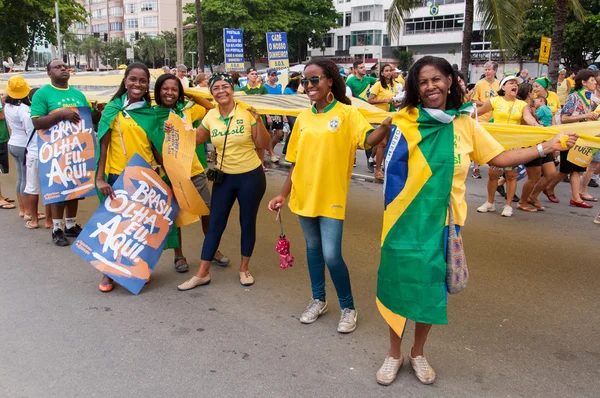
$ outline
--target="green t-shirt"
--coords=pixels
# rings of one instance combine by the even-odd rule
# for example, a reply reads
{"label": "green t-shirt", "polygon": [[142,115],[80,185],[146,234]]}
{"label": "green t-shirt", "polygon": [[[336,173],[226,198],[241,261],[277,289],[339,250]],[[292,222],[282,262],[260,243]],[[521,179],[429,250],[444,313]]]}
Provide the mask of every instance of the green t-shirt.
{"label": "green t-shirt", "polygon": [[356,76],[352,76],[346,81],[346,85],[350,88],[352,92],[354,97],[358,98],[364,101],[368,101],[367,93],[370,87],[376,83],[377,79],[370,76],[366,76],[359,80]]}
{"label": "green t-shirt", "polygon": [[538,118],[541,124],[545,127],[552,126],[552,117],[553,119],[552,110],[547,106],[540,106],[536,111],[536,115]]}
{"label": "green t-shirt", "polygon": [[[7,122],[4,119],[0,120],[0,143],[4,143],[8,141],[9,140],[9,136],[8,129],[6,123]],[[0,112],[4,111],[3,110],[2,104],[0,100]]]}
{"label": "green t-shirt", "polygon": [[88,102],[84,94],[80,91],[72,87],[65,89],[58,88],[49,84],[36,91],[32,99],[31,114],[31,118],[46,116],[56,109],[74,107],[82,107],[89,106]]}
{"label": "green t-shirt", "polygon": [[260,84],[257,87],[251,88],[247,85],[241,88],[241,92],[242,91],[249,95],[258,94],[268,94],[267,88],[264,85]]}

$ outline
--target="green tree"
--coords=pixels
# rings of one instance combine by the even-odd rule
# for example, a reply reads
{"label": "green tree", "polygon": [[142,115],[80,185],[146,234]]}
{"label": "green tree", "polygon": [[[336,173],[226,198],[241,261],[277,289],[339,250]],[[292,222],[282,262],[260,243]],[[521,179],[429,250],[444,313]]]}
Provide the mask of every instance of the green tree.
{"label": "green tree", "polygon": [[116,69],[121,63],[125,63],[126,59],[126,49],[130,48],[130,44],[119,38],[116,38],[109,42],[104,44],[100,50],[100,55],[102,59],[106,60],[107,64],[112,65]]}
{"label": "green tree", "polygon": [[67,58],[67,63],[70,67],[71,63],[71,54],[74,58],[74,64],[77,65],[78,61],[77,61],[82,51],[82,41],[75,34],[71,32],[67,32],[62,38],[63,44]]}
{"label": "green tree", "polygon": [[404,71],[408,71],[414,62],[413,53],[412,51],[406,51],[398,49],[394,49],[392,53],[393,53],[394,58],[395,58],[399,61],[398,64],[399,69],[403,70]]}
{"label": "green tree", "polygon": [[[176,45],[176,36],[175,32],[169,31],[161,31],[161,35],[163,39],[166,43],[166,54],[162,57],[167,58],[167,62],[168,66],[174,65],[174,61],[176,60],[176,52],[177,54]],[[163,51],[164,54],[164,48]]]}
{"label": "green tree", "polygon": [[144,63],[153,68],[156,68],[156,61],[162,59],[164,56],[164,50],[165,42],[163,37],[152,37],[142,33],[140,40],[136,43],[135,52],[136,59],[137,59]]}

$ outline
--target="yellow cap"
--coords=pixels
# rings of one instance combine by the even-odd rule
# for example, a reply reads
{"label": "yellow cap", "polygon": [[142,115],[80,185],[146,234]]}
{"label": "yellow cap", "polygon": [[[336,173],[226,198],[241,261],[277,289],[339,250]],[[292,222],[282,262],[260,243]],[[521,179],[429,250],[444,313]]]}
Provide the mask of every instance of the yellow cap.
{"label": "yellow cap", "polygon": [[11,77],[8,81],[6,92],[9,96],[15,99],[19,99],[26,98],[31,90],[29,85],[22,76],[18,75]]}

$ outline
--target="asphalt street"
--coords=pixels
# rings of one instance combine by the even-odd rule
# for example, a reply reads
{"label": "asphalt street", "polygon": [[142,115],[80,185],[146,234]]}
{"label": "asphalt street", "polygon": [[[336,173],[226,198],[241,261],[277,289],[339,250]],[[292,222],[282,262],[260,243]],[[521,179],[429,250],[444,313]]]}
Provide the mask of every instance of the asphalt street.
{"label": "asphalt street", "polygon": [[[329,278],[327,288],[330,311],[311,326],[297,321],[311,295],[303,237],[297,218],[286,209],[282,217],[296,260],[293,269],[280,270],[275,245],[279,235],[279,226],[265,205],[279,191],[287,172],[284,168],[268,171],[268,187],[258,218],[257,246],[250,266],[257,283],[246,289],[238,283],[240,231],[236,204],[220,249],[233,260],[227,268],[211,267],[212,284],[182,293],[175,288],[198,268],[203,235],[199,224],[184,228],[184,251],[193,272],[182,275],[173,271],[173,252],[165,252],[150,282],[137,297],[120,287],[105,295],[96,289],[102,275],[67,248],[53,247],[48,230],[27,230],[15,210],[0,210],[0,274],[3,285],[0,291],[0,397],[407,397],[597,397],[600,390],[600,283],[600,226],[591,222],[600,207],[589,210],[568,207],[569,185],[561,183],[557,189],[560,205],[541,199],[548,211],[534,214],[517,211],[511,219],[498,214],[479,214],[474,210],[485,201],[485,180],[468,179],[469,218],[463,232],[471,279],[467,290],[449,299],[449,326],[433,327],[425,353],[438,375],[434,386],[421,386],[406,361],[396,381],[387,388],[375,383],[375,375],[388,350],[388,329],[375,306],[375,290],[383,207],[381,184],[352,180],[344,232],[344,256],[349,266],[360,323],[354,334],[338,335],[339,304]],[[99,204],[95,198],[87,198],[80,206],[79,221],[84,225]],[[14,197],[14,173],[0,177],[2,193]],[[409,325],[402,348],[406,355],[411,347],[413,324]],[[355,172],[367,175],[361,158]],[[590,191],[600,197],[600,189]]]}

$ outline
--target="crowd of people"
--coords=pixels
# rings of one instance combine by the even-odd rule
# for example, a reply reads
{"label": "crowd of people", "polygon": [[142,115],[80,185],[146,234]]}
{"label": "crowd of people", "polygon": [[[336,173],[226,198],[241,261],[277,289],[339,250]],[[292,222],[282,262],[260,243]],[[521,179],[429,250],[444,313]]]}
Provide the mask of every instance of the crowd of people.
{"label": "crowd of people", "polygon": [[[477,114],[468,99],[465,82],[445,59],[427,56],[417,60],[405,78],[395,67],[383,65],[379,80],[367,75],[364,64],[357,60],[347,81],[332,60],[313,60],[307,64],[303,74],[292,74],[284,93],[277,81],[277,71],[268,71],[266,83],[259,83],[255,69],[247,70],[248,86],[239,88],[239,76],[222,73],[212,74],[207,85],[214,101],[185,99],[183,77],[169,73],[162,74],[154,84],[154,105],[150,97],[151,75],[145,64],[133,63],[126,68],[121,85],[107,104],[92,104],[93,122],[97,123],[98,155],[96,186],[103,198],[115,196],[112,187],[135,153],[152,165],[161,166],[164,135],[173,128],[167,119],[172,113],[194,126],[197,149],[189,178],[210,210],[210,215],[202,218],[204,237],[199,269],[177,288],[184,292],[211,283],[210,266],[213,261],[224,267],[231,261],[218,250],[233,206],[238,201],[241,228],[239,282],[248,287],[256,281],[248,269],[256,242],[257,216],[267,185],[261,151],[271,151],[281,138],[284,124],[294,125],[286,138],[285,157],[292,165],[279,194],[268,202],[269,211],[279,211],[286,202],[299,219],[306,242],[308,270],[312,289],[311,299],[298,320],[309,325],[329,310],[325,292],[325,268],[329,270],[341,308],[337,331],[349,334],[357,328],[358,317],[351,286],[350,275],[342,253],[342,238],[349,184],[357,148],[363,148],[385,186],[385,211],[377,294],[378,307],[389,326],[390,348],[375,380],[382,385],[392,384],[403,362],[401,344],[407,319],[416,322],[414,341],[408,357],[418,379],[425,384],[433,384],[436,374],[423,353],[431,325],[447,323],[446,251],[451,229],[458,234],[466,219],[465,183],[471,161],[495,167],[490,175],[493,187],[504,169],[509,197],[514,194],[514,167],[525,164],[532,170],[529,196],[520,206],[537,206],[534,194],[538,189],[549,193],[562,174],[550,177],[543,167],[557,151],[573,147],[578,134],[562,133],[533,147],[505,150],[475,119]],[[69,70],[62,60],[53,60],[46,66],[51,83],[33,93],[23,76],[12,76],[8,82],[2,115],[11,132],[7,148],[17,164],[17,198],[21,216],[28,219],[27,228],[40,228],[39,220],[45,219],[55,245],[65,246],[82,231],[76,221],[78,205],[77,199],[46,207],[46,214],[37,214],[37,197],[40,191],[36,150],[33,146],[35,129],[46,129],[62,120],[79,121],[75,107],[90,106],[83,93],[69,85]],[[517,98],[521,90],[515,77],[506,77],[500,82],[485,80],[489,87],[476,103],[481,112],[508,123],[548,124],[546,107],[559,109],[545,81],[538,79],[522,101]],[[292,120],[260,115],[253,109],[239,106],[234,97],[238,88],[249,94],[295,94],[301,90],[313,104]],[[588,92],[596,90],[595,73],[585,70],[576,74],[574,88],[561,111],[561,123],[592,119]],[[394,113],[374,128],[351,102],[347,93]],[[174,270],[186,273],[190,268],[184,255],[180,228],[173,228],[164,249],[174,249]],[[204,143],[210,140],[217,153],[213,168],[208,168]],[[572,188],[582,171],[564,166],[561,152],[561,173],[571,174]],[[108,293],[115,287],[110,275],[104,276],[97,288]],[[534,170],[543,173],[548,186],[540,189]],[[0,206],[14,206],[9,198],[1,196]],[[531,98],[535,94],[544,100],[532,107]],[[1,172],[8,172],[8,161],[2,158]],[[410,203],[404,192],[419,196]],[[423,167],[408,168],[409,163],[428,167],[428,174]],[[423,163],[423,151],[427,153],[429,165]],[[449,209],[454,224],[448,226]],[[572,198],[572,204],[585,203]],[[408,144],[398,144],[403,138]]]}

